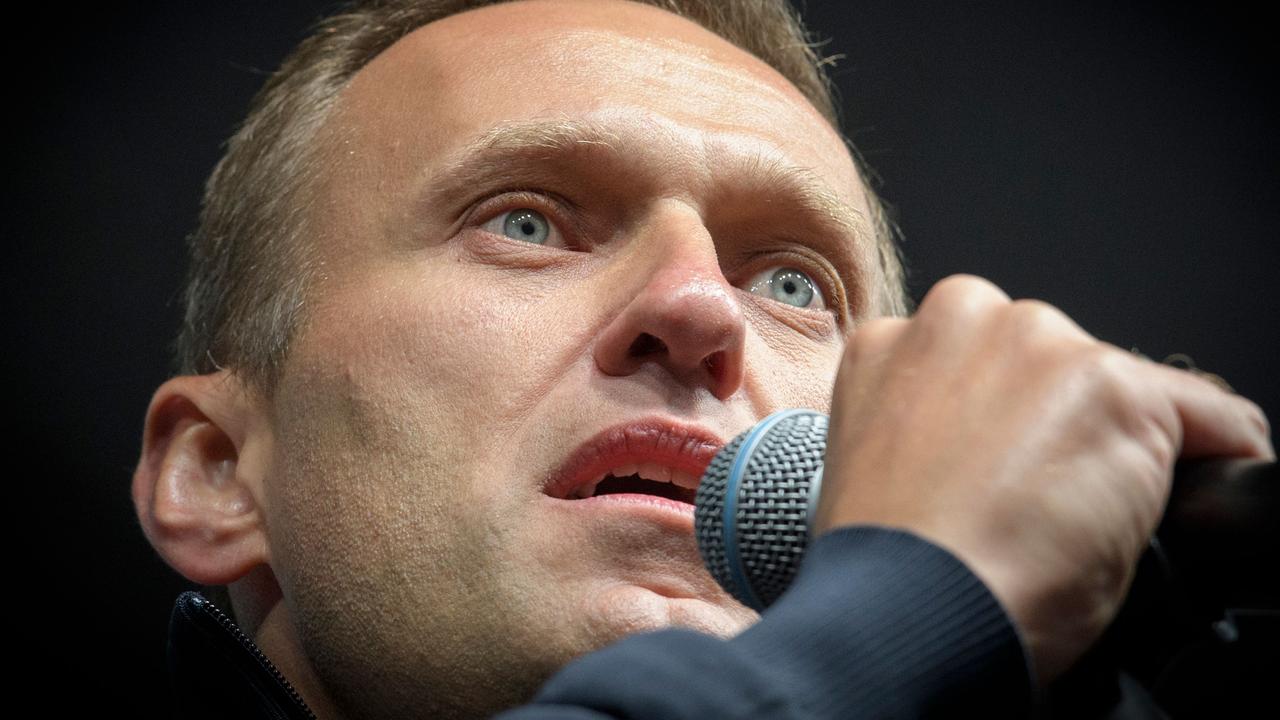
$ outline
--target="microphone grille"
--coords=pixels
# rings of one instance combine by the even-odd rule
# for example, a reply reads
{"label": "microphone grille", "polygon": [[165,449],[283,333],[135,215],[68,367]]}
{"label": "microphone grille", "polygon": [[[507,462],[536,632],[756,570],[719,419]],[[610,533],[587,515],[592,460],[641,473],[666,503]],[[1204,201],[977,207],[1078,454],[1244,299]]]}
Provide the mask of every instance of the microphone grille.
{"label": "microphone grille", "polygon": [[721,449],[711,461],[697,489],[695,504],[695,535],[704,563],[713,578],[736,598],[745,603],[743,590],[733,583],[725,556],[723,518],[726,485],[729,479],[729,473],[739,449],[750,430],[739,435]]}
{"label": "microphone grille", "polygon": [[707,569],[717,581],[745,605],[761,611],[773,603],[792,583],[808,543],[811,505],[815,497],[826,447],[827,416],[812,410],[787,410],[770,416],[726,445],[711,462],[698,489],[695,514],[695,532]]}

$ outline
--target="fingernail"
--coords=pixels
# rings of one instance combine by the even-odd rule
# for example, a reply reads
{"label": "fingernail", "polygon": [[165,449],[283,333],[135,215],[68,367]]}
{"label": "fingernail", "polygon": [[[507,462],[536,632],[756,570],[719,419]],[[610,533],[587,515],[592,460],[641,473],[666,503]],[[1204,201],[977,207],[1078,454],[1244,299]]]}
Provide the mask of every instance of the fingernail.
{"label": "fingernail", "polygon": [[1274,460],[1275,452],[1271,439],[1271,431],[1270,424],[1263,410],[1256,403],[1244,398],[1246,405],[1246,414],[1262,439],[1264,448],[1269,456]]}

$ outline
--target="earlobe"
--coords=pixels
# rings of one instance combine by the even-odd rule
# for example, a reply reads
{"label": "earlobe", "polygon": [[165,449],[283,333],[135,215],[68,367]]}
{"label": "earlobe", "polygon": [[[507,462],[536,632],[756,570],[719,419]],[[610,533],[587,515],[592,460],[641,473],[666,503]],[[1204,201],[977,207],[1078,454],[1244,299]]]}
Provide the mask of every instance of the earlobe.
{"label": "earlobe", "polygon": [[169,565],[193,582],[208,585],[228,584],[268,561],[268,550],[256,472],[249,472],[241,463],[255,409],[238,380],[224,372],[202,376],[184,376],[171,379],[158,389],[148,410],[141,458],[133,479],[132,494],[139,520],[148,539]]}

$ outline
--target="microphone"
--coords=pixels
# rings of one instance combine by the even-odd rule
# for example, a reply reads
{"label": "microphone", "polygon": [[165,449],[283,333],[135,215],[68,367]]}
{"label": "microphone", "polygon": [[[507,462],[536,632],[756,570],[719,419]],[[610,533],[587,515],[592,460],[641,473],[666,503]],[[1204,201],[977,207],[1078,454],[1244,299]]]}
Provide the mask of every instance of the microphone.
{"label": "microphone", "polygon": [[[828,416],[813,410],[793,409],[776,412],[731,441],[712,459],[696,494],[695,535],[706,566],[717,582],[742,603],[760,612],[775,602],[792,583],[812,536],[813,520],[821,487],[828,423]],[[1277,609],[1280,605],[1274,569],[1280,566],[1280,473],[1277,462],[1254,460],[1208,460],[1178,463],[1166,512],[1135,579],[1135,586],[1177,588],[1192,595],[1196,604],[1218,608]]]}

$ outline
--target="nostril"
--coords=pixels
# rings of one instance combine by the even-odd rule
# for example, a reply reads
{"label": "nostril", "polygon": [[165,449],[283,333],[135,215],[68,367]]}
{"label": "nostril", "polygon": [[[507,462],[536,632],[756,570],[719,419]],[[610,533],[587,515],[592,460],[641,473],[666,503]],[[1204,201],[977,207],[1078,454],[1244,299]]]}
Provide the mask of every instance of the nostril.
{"label": "nostril", "polygon": [[711,377],[719,381],[723,373],[723,352],[716,352],[704,359],[703,363]]}
{"label": "nostril", "polygon": [[660,353],[667,349],[666,344],[660,339],[648,333],[641,333],[633,342],[630,347],[628,352],[631,357],[643,357],[655,353]]}

